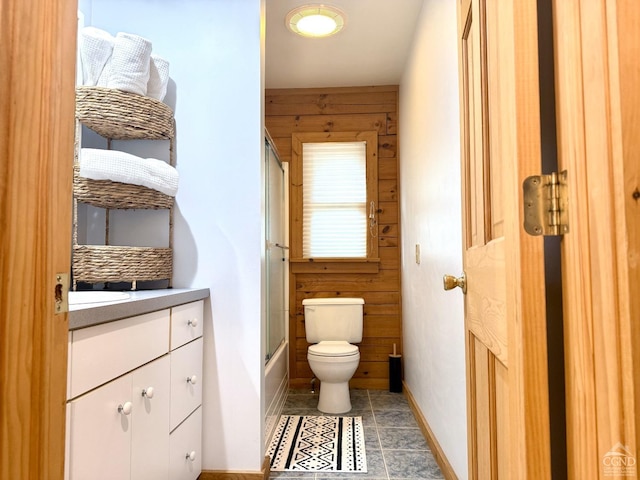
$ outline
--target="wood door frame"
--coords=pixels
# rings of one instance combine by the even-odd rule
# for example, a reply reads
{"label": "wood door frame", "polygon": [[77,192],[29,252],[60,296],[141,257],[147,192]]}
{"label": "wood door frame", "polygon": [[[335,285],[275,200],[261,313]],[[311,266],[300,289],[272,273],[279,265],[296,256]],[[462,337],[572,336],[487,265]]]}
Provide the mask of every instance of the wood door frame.
{"label": "wood door frame", "polygon": [[0,477],[15,479],[39,478],[62,479],[64,474],[66,381],[68,324],[66,314],[54,314],[56,273],[69,273],[71,236],[71,184],[73,156],[77,13],[77,2],[5,0],[0,5],[0,38],[3,46],[0,50],[0,156],[0,276],[0,380]]}
{"label": "wood door frame", "polygon": [[[542,153],[541,148],[538,61],[537,4],[535,0],[513,2],[514,54],[514,80],[517,90],[514,109],[518,143],[514,151],[514,169],[505,168],[504,187],[516,189],[517,204],[505,205],[505,218],[513,219],[505,224],[505,237],[509,240],[506,247],[507,281],[507,302],[509,319],[509,344],[523,346],[519,349],[511,348],[509,354],[510,422],[510,441],[514,443],[510,463],[510,479],[540,479],[551,478],[550,437],[549,425],[546,320],[544,257],[544,243],[542,238],[529,236],[524,230],[524,204],[522,183],[528,176],[540,174]],[[544,369],[539,368],[541,358],[545,358]]]}
{"label": "wood door frame", "polygon": [[640,432],[640,297],[640,263],[638,259],[640,248],[640,138],[637,134],[637,123],[640,116],[640,70],[637,59],[640,54],[637,25],[640,20],[640,4],[632,0],[554,1],[554,30],[563,40],[555,45],[556,95],[560,169],[568,169],[570,231],[563,239],[563,281],[567,410],[568,478],[637,478],[638,467],[624,475],[617,475],[606,466],[607,453],[620,445],[628,447],[628,456],[638,459],[638,436]]}

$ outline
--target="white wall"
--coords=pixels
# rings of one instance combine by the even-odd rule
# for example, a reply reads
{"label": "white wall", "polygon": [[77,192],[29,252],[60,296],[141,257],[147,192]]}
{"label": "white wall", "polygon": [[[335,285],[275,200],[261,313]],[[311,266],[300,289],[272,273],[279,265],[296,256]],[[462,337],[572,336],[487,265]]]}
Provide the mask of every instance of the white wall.
{"label": "white wall", "polygon": [[[441,0],[425,0],[411,53],[400,85],[400,187],[401,197],[404,364],[405,380],[449,461],[459,478],[467,479],[467,458],[464,326],[462,294],[459,290],[444,292],[442,285],[442,274],[460,274],[462,270],[459,122],[456,15],[456,2]],[[415,244],[421,245],[421,264],[415,262]]]}
{"label": "white wall", "polygon": [[152,41],[154,52],[169,60],[171,83],[166,101],[175,111],[177,130],[177,166],[180,176],[175,223],[174,287],[210,287],[212,299],[205,304],[203,455],[203,470],[260,471],[264,453],[264,415],[262,398],[264,394],[263,301],[264,240],[263,221],[263,169],[264,159],[263,106],[264,34],[260,17],[264,14],[264,0],[91,0],[85,23],[114,33],[121,31],[142,35]]}

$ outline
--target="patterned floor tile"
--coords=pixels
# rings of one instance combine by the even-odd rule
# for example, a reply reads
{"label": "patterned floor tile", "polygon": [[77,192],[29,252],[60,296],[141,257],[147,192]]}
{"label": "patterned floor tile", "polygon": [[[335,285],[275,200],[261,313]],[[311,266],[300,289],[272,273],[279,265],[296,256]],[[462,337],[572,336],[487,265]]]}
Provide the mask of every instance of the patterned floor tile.
{"label": "patterned floor tile", "polygon": [[418,427],[417,423],[413,414],[410,410],[379,410],[375,409],[374,412],[375,420],[378,427]]}
{"label": "patterned floor tile", "polygon": [[420,451],[390,450],[383,451],[384,458],[390,479],[431,479],[443,477],[435,460],[430,452]]}
{"label": "patterned floor tile", "polygon": [[409,404],[406,398],[400,394],[394,394],[392,395],[371,395],[371,403],[374,410],[379,410],[383,409],[388,410],[410,410]]}
{"label": "patterned floor tile", "polygon": [[404,450],[428,450],[428,446],[420,428],[378,427],[378,431],[381,445],[383,450],[389,449]]}

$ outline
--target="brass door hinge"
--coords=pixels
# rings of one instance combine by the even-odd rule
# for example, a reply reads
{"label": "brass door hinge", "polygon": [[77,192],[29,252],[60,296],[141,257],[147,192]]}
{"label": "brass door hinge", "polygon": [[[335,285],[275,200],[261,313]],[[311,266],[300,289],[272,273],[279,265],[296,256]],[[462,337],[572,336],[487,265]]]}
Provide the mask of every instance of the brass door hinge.
{"label": "brass door hinge", "polygon": [[68,312],[69,308],[68,303],[69,279],[69,273],[57,273],[55,278],[54,307],[54,314],[58,314]]}
{"label": "brass door hinge", "polygon": [[547,236],[563,235],[569,232],[568,209],[567,172],[562,172],[528,177],[523,183],[524,205],[524,227],[526,232],[534,236],[542,235]]}

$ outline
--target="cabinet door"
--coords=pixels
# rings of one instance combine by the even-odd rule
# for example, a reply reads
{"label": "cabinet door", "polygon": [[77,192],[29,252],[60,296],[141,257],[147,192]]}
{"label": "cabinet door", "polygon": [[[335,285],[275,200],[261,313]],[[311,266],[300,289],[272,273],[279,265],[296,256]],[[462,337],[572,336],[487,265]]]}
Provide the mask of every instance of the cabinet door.
{"label": "cabinet door", "polygon": [[202,356],[203,340],[200,338],[178,349],[171,352],[171,394],[170,417],[170,427],[171,431],[178,425],[192,412],[201,404],[202,394]]}
{"label": "cabinet door", "polygon": [[[130,464],[132,417],[133,411],[131,401],[132,377],[130,373],[70,402],[70,415],[71,413],[69,444],[70,448],[69,461],[69,480],[101,480],[128,479],[130,475]],[[121,405],[131,409],[129,415],[118,411]]]}
{"label": "cabinet door", "polygon": [[131,464],[131,480],[167,480],[169,464],[169,418],[170,384],[169,380],[170,370],[169,357],[168,355],[138,369],[133,372],[132,414],[133,418],[132,433]]}
{"label": "cabinet door", "polygon": [[177,428],[172,433],[170,439],[170,476],[171,480],[193,480],[197,479],[201,472],[201,448],[202,426],[202,417],[201,408],[198,408]]}

